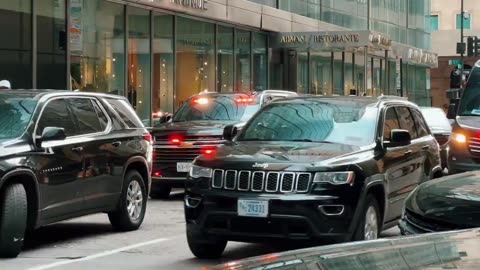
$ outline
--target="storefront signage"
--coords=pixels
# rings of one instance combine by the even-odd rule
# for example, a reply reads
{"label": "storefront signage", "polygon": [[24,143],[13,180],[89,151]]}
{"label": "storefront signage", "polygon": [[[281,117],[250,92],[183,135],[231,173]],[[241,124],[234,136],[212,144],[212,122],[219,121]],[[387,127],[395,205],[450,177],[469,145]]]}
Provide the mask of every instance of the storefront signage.
{"label": "storefront signage", "polygon": [[196,9],[207,10],[207,0],[170,0],[170,3],[173,4],[180,5],[189,8]]}
{"label": "storefront signage", "polygon": [[422,64],[435,66],[438,65],[438,57],[436,54],[429,52],[424,51],[420,49],[410,48],[408,51],[408,55],[407,59],[411,62]]}
{"label": "storefront signage", "polygon": [[372,47],[382,49],[389,49],[392,43],[390,39],[386,36],[373,33],[373,32],[363,30],[361,31],[337,31],[315,32],[299,32],[275,34],[271,36],[272,46],[282,48],[310,48],[315,49],[328,48],[332,47],[337,48],[347,48]]}

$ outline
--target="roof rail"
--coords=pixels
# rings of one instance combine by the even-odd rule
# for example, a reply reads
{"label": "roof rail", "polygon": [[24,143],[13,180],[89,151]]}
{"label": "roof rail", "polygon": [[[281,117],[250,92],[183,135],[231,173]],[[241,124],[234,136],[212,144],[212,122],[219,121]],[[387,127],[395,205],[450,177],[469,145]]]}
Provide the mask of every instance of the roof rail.
{"label": "roof rail", "polygon": [[379,97],[378,95],[378,100],[408,100],[408,98],[404,97],[397,96],[391,95],[380,95]]}

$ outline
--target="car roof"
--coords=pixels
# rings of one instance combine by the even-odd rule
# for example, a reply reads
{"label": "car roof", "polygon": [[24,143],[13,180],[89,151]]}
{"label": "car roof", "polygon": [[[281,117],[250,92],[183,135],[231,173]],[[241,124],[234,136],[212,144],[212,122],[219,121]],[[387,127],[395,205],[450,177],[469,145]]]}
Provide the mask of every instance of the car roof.
{"label": "car roof", "polygon": [[122,96],[101,93],[89,92],[83,92],[63,90],[41,89],[14,89],[12,90],[0,90],[0,95],[8,95],[12,97],[17,97],[15,96],[26,98],[39,99],[47,96],[52,97],[69,95],[67,96],[90,96],[119,99],[126,99]]}
{"label": "car roof", "polygon": [[289,103],[296,102],[300,103],[307,102],[326,102],[330,101],[335,102],[350,102],[348,101],[354,102],[361,107],[371,106],[372,107],[380,107],[391,104],[398,104],[417,107],[417,105],[409,101],[405,98],[394,96],[365,97],[361,96],[299,96],[295,97],[287,97],[289,98],[273,101],[276,103]]}

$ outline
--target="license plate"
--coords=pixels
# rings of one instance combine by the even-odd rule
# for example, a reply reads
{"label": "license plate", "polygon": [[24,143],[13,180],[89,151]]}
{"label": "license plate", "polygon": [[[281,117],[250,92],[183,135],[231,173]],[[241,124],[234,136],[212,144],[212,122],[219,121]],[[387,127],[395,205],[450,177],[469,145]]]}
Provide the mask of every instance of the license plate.
{"label": "license plate", "polygon": [[180,162],[178,163],[177,164],[177,172],[189,172],[192,165],[191,163],[184,163]]}
{"label": "license plate", "polygon": [[240,216],[253,217],[267,217],[269,209],[268,201],[248,200],[238,200],[238,215]]}

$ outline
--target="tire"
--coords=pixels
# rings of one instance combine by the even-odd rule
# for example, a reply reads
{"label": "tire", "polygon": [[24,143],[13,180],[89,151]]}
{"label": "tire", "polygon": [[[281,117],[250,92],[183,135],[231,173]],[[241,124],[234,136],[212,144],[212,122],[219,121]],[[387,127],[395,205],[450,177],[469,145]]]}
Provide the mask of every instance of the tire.
{"label": "tire", "polygon": [[126,174],[118,208],[116,211],[108,213],[108,215],[111,225],[116,229],[122,231],[130,231],[137,230],[143,222],[145,216],[148,197],[143,177],[135,170],[131,170]]}
{"label": "tire", "polygon": [[27,223],[28,208],[27,203],[27,197],[25,189],[22,184],[12,184],[5,187],[0,193],[0,257],[7,258],[16,258],[20,252],[23,245]]}
{"label": "tire", "polygon": [[202,259],[215,259],[220,258],[226,248],[227,242],[226,240],[212,239],[208,239],[198,234],[192,233],[187,227],[187,239],[188,245],[191,251],[197,258]]}
{"label": "tire", "polygon": [[366,201],[365,205],[362,211],[360,221],[358,226],[355,232],[353,237],[353,241],[357,241],[372,240],[378,239],[381,229],[381,218],[379,205],[377,201],[373,195],[368,195]]}
{"label": "tire", "polygon": [[155,185],[150,192],[150,197],[153,199],[168,199],[171,191],[172,187],[162,184],[155,184]]}

